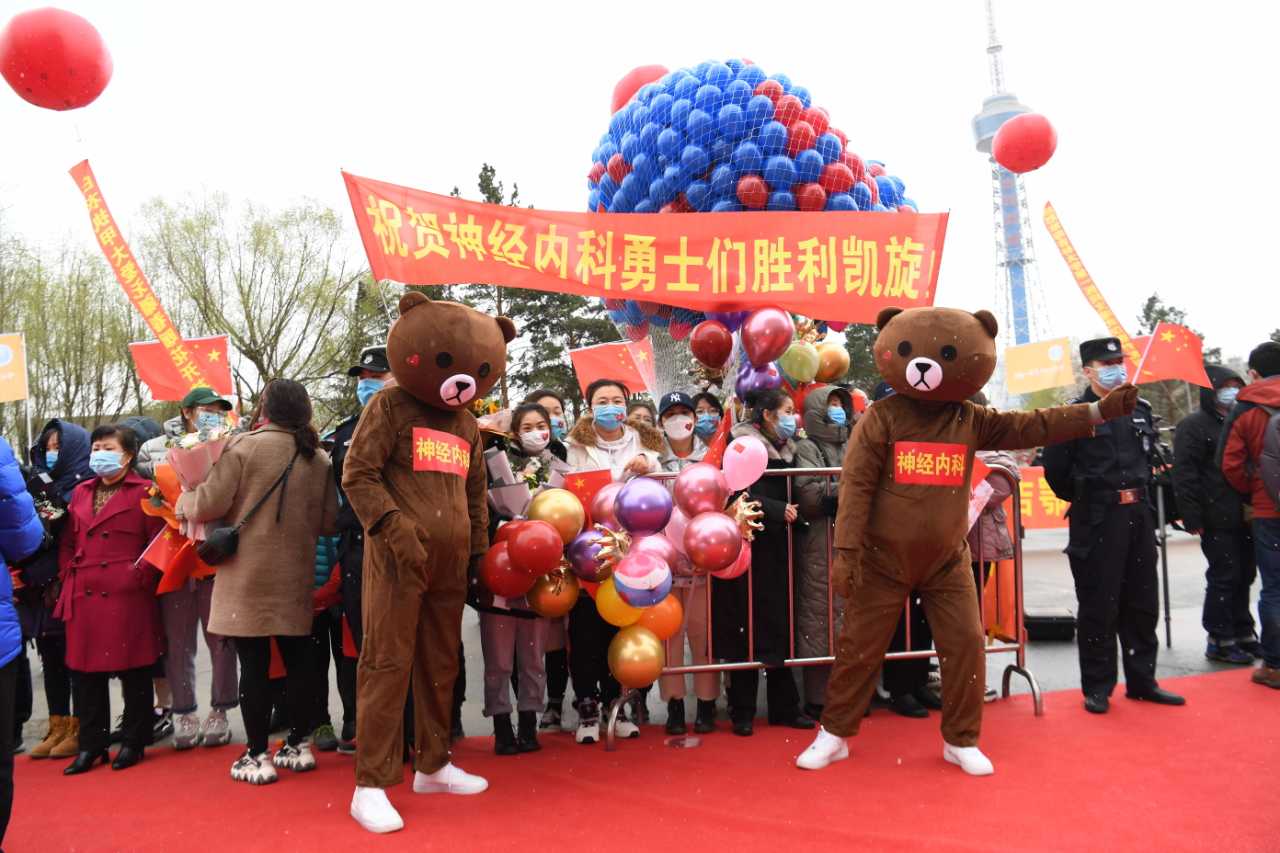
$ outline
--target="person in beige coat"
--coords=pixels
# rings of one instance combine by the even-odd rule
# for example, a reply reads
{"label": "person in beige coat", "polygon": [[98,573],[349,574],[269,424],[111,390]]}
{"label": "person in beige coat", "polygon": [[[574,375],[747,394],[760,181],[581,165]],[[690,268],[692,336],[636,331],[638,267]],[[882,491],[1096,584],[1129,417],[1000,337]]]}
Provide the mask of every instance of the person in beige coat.
{"label": "person in beige coat", "polygon": [[[178,515],[197,521],[242,524],[236,554],[218,565],[208,628],[214,633],[234,638],[241,669],[240,700],[249,749],[231,768],[232,779],[261,785],[277,780],[274,766],[303,771],[316,767],[309,745],[310,647],[315,551],[318,537],[336,532],[337,499],[328,455],[318,448],[319,438],[311,424],[312,406],[304,386],[291,380],[273,380],[264,388],[257,428],[233,438],[203,484],[179,498]],[[286,697],[292,729],[285,744],[270,758],[267,753],[271,702],[268,685],[272,638],[276,642],[287,671]]]}

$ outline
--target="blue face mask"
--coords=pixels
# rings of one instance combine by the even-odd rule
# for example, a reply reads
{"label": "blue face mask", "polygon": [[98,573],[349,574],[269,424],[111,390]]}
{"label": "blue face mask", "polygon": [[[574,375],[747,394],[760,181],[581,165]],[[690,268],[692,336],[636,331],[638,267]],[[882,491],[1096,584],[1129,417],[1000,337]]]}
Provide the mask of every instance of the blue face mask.
{"label": "blue face mask", "polygon": [[1127,378],[1127,374],[1124,365],[1105,365],[1097,368],[1098,384],[1108,391],[1124,384]]}
{"label": "blue face mask", "polygon": [[210,431],[224,426],[225,420],[222,415],[212,412],[203,411],[198,413],[196,420],[196,427],[197,431]]}
{"label": "blue face mask", "polygon": [[[1226,409],[1233,407],[1236,401],[1238,395],[1239,389],[1234,387],[1226,387],[1219,389],[1216,393],[1216,398],[1218,405]],[[52,461],[50,465],[52,468]]]}
{"label": "blue face mask", "polygon": [[844,426],[847,422],[847,415],[843,407],[828,408],[828,417],[832,423],[838,426]]}
{"label": "blue face mask", "polygon": [[797,420],[794,414],[783,414],[778,416],[775,427],[775,431],[779,438],[786,440],[791,438],[795,435],[797,426]]}
{"label": "blue face mask", "polygon": [[617,405],[602,404],[593,407],[593,417],[596,424],[602,429],[609,432],[616,430],[621,425],[626,414],[625,407]]}
{"label": "blue face mask", "polygon": [[362,407],[366,406],[370,399],[380,390],[384,387],[386,381],[372,378],[363,378],[358,381],[356,389],[356,395],[359,402]]}
{"label": "blue face mask", "polygon": [[565,421],[561,418],[557,416],[552,416],[550,425],[551,427],[552,436],[558,441],[563,439],[567,433],[567,427]]}
{"label": "blue face mask", "polygon": [[52,470],[56,466],[59,456],[59,451],[55,449],[50,450],[46,450],[46,466],[48,470]]}
{"label": "blue face mask", "polygon": [[95,450],[90,453],[89,465],[92,471],[99,477],[110,477],[119,473],[122,469],[122,455],[119,451],[103,450]]}
{"label": "blue face mask", "polygon": [[716,415],[709,413],[698,414],[696,418],[694,433],[699,437],[705,439],[711,436],[716,430],[719,423],[719,419]]}

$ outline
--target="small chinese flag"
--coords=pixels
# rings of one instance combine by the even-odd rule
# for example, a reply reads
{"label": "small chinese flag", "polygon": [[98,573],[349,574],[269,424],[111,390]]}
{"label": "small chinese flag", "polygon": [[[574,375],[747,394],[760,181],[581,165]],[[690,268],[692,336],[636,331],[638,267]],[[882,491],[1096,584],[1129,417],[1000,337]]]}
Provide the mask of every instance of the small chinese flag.
{"label": "small chinese flag", "polygon": [[1136,383],[1143,383],[1167,380],[1181,380],[1207,388],[1212,388],[1212,384],[1207,375],[1203,365],[1202,339],[1192,331],[1180,325],[1161,322],[1153,331],[1142,361],[1137,372]]}
{"label": "small chinese flag", "polygon": [[163,574],[157,589],[157,595],[163,594],[179,589],[187,580],[197,561],[193,547],[190,540],[166,526],[144,551],[138,561],[149,563]]}
{"label": "small chinese flag", "polygon": [[[1138,379],[1139,365],[1132,360],[1126,352],[1124,359],[1125,375],[1129,377],[1129,381],[1138,384]],[[1151,338],[1150,336],[1140,336],[1132,339],[1135,348],[1139,354],[1145,353]]]}
{"label": "small chinese flag", "polygon": [[[634,392],[652,390],[645,374],[652,375],[653,355],[651,342],[647,338],[638,342],[617,342],[570,350],[569,354],[583,394],[592,381],[604,378],[622,381]],[[643,370],[638,361],[646,364]]]}
{"label": "small chinese flag", "polygon": [[564,487],[578,498],[587,514],[589,515],[591,503],[597,493],[605,486],[612,482],[612,472],[608,469],[595,470],[569,473],[565,475]]}
{"label": "small chinese flag", "polygon": [[716,430],[708,442],[708,448],[702,461],[721,468],[725,451],[729,442],[732,428],[734,424],[734,407],[731,401],[724,406],[724,414],[719,423]]}
{"label": "small chinese flag", "polygon": [[[128,344],[140,378],[149,388],[153,399],[159,401],[180,401],[191,389],[191,382],[183,378],[162,344],[158,341],[147,341]],[[222,395],[231,395],[234,391],[228,359],[228,336],[221,336],[185,339],[182,344],[191,359],[195,361],[215,392]]]}

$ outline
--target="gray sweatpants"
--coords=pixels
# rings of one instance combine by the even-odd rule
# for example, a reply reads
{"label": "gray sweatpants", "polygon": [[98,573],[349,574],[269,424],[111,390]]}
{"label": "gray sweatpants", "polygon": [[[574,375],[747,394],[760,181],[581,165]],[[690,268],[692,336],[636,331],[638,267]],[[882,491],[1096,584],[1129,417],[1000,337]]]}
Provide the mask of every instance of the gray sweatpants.
{"label": "gray sweatpants", "polygon": [[167,641],[165,672],[172,694],[172,711],[176,716],[197,711],[195,660],[197,649],[197,626],[202,625],[205,643],[210,653],[212,669],[211,707],[224,710],[236,707],[238,703],[237,662],[233,638],[208,633],[207,628],[215,577],[189,581],[181,589],[159,596],[162,620]]}
{"label": "gray sweatpants", "polygon": [[[484,680],[484,716],[511,714],[511,676],[516,660],[519,666],[517,710],[539,712],[544,708],[546,681],[544,657],[549,625],[548,620],[540,618],[532,619],[481,612],[479,616],[481,641],[485,667]],[[524,609],[528,606],[523,598],[508,600],[512,607]]]}

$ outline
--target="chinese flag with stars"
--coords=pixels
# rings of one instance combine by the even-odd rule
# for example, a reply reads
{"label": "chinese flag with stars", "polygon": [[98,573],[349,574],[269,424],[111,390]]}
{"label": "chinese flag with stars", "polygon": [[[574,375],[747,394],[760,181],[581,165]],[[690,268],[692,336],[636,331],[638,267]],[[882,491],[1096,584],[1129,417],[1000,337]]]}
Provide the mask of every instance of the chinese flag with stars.
{"label": "chinese flag with stars", "polygon": [[651,342],[646,338],[638,342],[617,342],[576,349],[569,352],[580,386],[584,395],[588,386],[597,379],[605,378],[623,381],[632,392],[651,391],[650,378],[653,374],[653,352]]}
{"label": "chinese flag with stars", "polygon": [[601,469],[569,473],[565,475],[564,488],[574,494],[580,501],[587,516],[587,525],[593,524],[590,518],[590,510],[592,501],[598,492],[605,486],[612,482],[612,472],[608,469]]}
{"label": "chinese flag with stars", "polygon": [[1136,382],[1140,384],[1165,380],[1180,380],[1211,389],[1212,384],[1207,375],[1203,363],[1202,340],[1196,333],[1180,325],[1161,322],[1152,332],[1142,362],[1137,371]]}
{"label": "chinese flag with stars", "polygon": [[[180,401],[191,389],[191,383],[182,377],[170,356],[158,340],[128,344],[140,378],[149,388],[153,399],[157,401]],[[182,344],[189,356],[199,364],[201,371],[217,394],[230,395],[234,393],[228,358],[228,336],[222,336],[185,339]]]}

